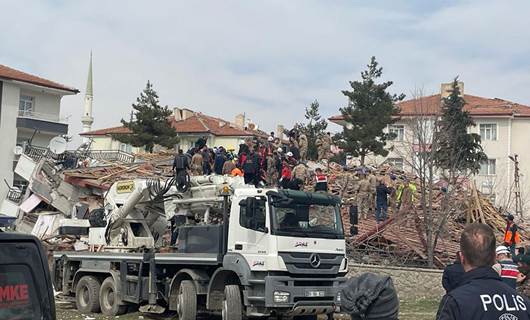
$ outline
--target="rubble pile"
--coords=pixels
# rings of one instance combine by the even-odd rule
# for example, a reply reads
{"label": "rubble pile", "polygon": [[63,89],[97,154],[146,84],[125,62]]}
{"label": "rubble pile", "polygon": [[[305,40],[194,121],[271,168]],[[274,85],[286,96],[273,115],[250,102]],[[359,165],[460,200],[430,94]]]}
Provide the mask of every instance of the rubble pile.
{"label": "rubble pile", "polygon": [[[350,236],[350,222],[349,207],[356,204],[355,189],[359,180],[355,170],[348,170],[335,163],[330,163],[325,168],[329,177],[329,189],[331,193],[342,197],[344,205],[342,213],[345,227],[345,233],[349,236],[347,243],[349,253],[354,261],[366,263],[409,266],[422,267],[428,264],[425,218],[420,207],[420,190],[415,194],[413,203],[404,203],[398,211],[391,198],[388,210],[389,219],[379,224],[376,223],[373,208],[368,219],[359,218],[356,235]],[[480,222],[490,225],[496,233],[498,241],[502,241],[505,225],[505,221],[503,216],[486,197],[481,195],[472,184],[467,181],[462,183],[455,192],[456,197],[454,208],[461,208],[450,213],[444,223],[434,249],[433,260],[435,266],[441,268],[448,264],[453,262],[459,249],[459,237],[467,223]],[[394,187],[398,184],[403,183],[405,177],[410,178],[418,186],[420,181],[414,180],[414,176],[387,166],[372,169],[378,180],[383,180],[386,184]],[[440,214],[443,186],[441,185],[434,190],[433,201],[433,216]],[[306,190],[311,189],[313,183],[308,183]],[[395,180],[389,179],[390,175],[394,176]],[[440,222],[439,216],[434,221]]]}
{"label": "rubble pile", "polygon": [[[69,169],[70,165],[65,165],[61,159],[49,156],[33,157],[22,155],[15,170],[18,175],[27,180],[27,188],[16,204],[13,216],[17,216],[16,230],[25,233],[30,233],[41,239],[50,251],[59,250],[88,250],[88,229],[90,225],[89,219],[93,210],[102,207],[105,193],[115,181],[139,178],[152,178],[169,177],[173,175],[171,163],[174,156],[166,153],[134,155],[134,162],[129,161],[133,156],[127,157],[126,161],[121,161],[123,157],[113,159],[108,157],[97,157],[85,159],[74,169]],[[78,235],[65,231],[67,227],[76,227],[76,232],[80,230]]]}
{"label": "rubble pile", "polygon": [[[99,250],[87,247],[89,219],[94,210],[102,207],[105,193],[115,181],[139,178],[156,178],[173,176],[172,166],[173,154],[164,152],[153,154],[140,154],[129,157],[124,161],[102,157],[85,161],[87,167],[79,166],[72,170],[58,159],[50,157],[33,158],[23,155],[14,172],[28,181],[28,186],[16,207],[16,227],[18,231],[34,234],[46,244],[50,250]],[[354,261],[368,263],[415,266],[425,266],[428,260],[427,253],[426,226],[419,205],[420,194],[416,194],[413,203],[403,202],[399,210],[391,199],[389,206],[389,219],[379,224],[376,223],[372,209],[369,218],[358,221],[356,235],[350,236],[350,222],[349,207],[356,204],[356,191],[359,180],[355,170],[349,170],[336,163],[308,162],[309,172],[313,172],[316,167],[322,168],[328,175],[330,192],[343,198],[343,218],[349,254]],[[473,185],[463,183],[457,191],[457,200],[463,204],[454,206],[461,209],[453,211],[444,223],[434,250],[434,265],[440,267],[452,262],[459,247],[459,236],[466,224],[477,221],[490,224],[501,240],[505,224],[503,217],[486,197],[481,195]],[[414,181],[414,176],[394,169],[387,165],[378,168],[372,168],[377,179],[392,187],[404,182],[405,178]],[[443,185],[434,193],[433,206],[434,216],[438,212],[443,194]],[[308,191],[314,188],[315,179],[308,178],[305,187]],[[73,226],[81,233],[59,232],[64,228]],[[129,161],[134,156],[134,162]]]}

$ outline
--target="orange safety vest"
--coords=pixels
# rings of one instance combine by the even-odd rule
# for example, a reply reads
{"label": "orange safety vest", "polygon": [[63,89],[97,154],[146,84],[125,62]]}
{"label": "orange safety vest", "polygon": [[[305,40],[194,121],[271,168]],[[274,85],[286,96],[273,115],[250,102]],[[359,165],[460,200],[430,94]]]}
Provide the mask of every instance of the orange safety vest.
{"label": "orange safety vest", "polygon": [[242,176],[244,175],[242,171],[238,168],[237,167],[233,169],[231,173],[231,176]]}
{"label": "orange safety vest", "polygon": [[516,230],[515,235],[513,238],[513,243],[512,241],[512,237],[513,235],[511,230],[511,226],[510,226],[506,228],[506,229],[504,237],[504,242],[510,246],[513,244],[517,244],[521,241],[519,232],[517,231]]}

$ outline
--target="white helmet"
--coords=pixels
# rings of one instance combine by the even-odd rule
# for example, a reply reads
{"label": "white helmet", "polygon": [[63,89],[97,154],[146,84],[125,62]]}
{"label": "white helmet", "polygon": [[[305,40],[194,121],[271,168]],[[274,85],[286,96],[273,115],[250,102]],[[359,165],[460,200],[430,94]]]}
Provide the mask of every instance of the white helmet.
{"label": "white helmet", "polygon": [[288,152],[286,155],[289,157],[293,157],[293,153],[292,152]]}
{"label": "white helmet", "polygon": [[282,153],[283,151],[283,149],[282,148],[278,148],[277,151],[278,153]]}

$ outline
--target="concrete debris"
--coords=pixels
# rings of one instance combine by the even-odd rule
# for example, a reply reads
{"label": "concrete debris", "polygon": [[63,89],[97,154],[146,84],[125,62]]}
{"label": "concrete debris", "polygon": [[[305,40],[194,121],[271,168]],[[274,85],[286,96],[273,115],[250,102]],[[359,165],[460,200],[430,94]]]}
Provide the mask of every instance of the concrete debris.
{"label": "concrete debris", "polygon": [[[89,220],[93,211],[102,207],[105,193],[115,181],[142,178],[156,178],[173,177],[172,165],[173,153],[161,153],[136,155],[129,157],[122,154],[114,158],[102,153],[93,158],[85,156],[67,164],[59,157],[33,157],[23,156],[18,163],[16,172],[22,177],[28,179],[28,188],[17,206],[16,230],[33,234],[42,240],[50,250],[99,250],[105,243],[105,228],[91,234],[92,239],[88,239]],[[359,184],[358,171],[367,168],[348,169],[332,162],[306,162],[308,175],[303,188],[313,191],[315,184],[314,172],[316,168],[322,168],[328,177],[329,191],[343,198],[343,217],[345,233],[349,237],[348,248],[352,260],[360,262],[415,266],[425,266],[427,262],[427,250],[425,235],[425,223],[418,202],[403,200],[400,206],[396,205],[395,194],[391,194],[388,212],[389,219],[377,224],[374,215],[374,197],[370,197],[371,210],[368,218],[362,219],[351,229],[349,207],[357,205]],[[451,214],[444,225],[434,251],[434,265],[442,267],[453,260],[458,249],[458,238],[466,223],[478,221],[490,224],[501,238],[505,220],[494,206],[471,185],[463,183],[459,188],[457,198],[465,203],[465,210]],[[372,170],[377,181],[381,181],[394,190],[407,179],[418,184],[414,176],[384,164]],[[433,211],[439,210],[443,186],[435,193]],[[350,230],[356,230],[357,234],[350,237]],[[408,195],[405,199],[415,197]],[[96,245],[88,246],[89,242]]]}

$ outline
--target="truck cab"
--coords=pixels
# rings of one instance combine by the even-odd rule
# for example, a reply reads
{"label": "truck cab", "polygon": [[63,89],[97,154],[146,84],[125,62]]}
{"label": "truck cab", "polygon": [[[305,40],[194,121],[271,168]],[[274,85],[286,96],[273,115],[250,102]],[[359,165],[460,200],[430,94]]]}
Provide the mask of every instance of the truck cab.
{"label": "truck cab", "polygon": [[241,281],[244,285],[243,298],[249,314],[287,313],[297,315],[329,314],[337,310],[340,304],[339,287],[345,280],[344,276],[347,272],[344,235],[339,207],[340,198],[327,194],[288,190],[266,189],[241,189],[234,192],[230,212],[227,250],[223,260],[223,267],[234,271],[241,275]]}

